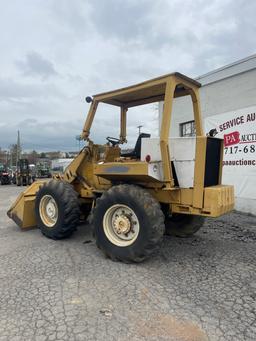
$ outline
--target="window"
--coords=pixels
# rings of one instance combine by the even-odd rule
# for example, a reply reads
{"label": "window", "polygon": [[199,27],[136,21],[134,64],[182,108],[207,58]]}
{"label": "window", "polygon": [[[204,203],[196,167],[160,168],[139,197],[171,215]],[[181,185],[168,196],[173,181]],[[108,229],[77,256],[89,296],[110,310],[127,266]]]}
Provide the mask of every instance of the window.
{"label": "window", "polygon": [[195,121],[189,121],[180,124],[180,136],[183,137],[188,137],[195,136],[196,134],[195,125]]}

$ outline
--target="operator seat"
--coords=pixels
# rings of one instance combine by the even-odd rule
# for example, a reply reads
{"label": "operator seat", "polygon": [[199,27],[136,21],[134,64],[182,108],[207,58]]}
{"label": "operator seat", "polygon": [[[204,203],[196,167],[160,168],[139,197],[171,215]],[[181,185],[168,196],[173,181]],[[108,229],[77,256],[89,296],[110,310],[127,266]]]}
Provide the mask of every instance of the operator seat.
{"label": "operator seat", "polygon": [[141,133],[138,137],[137,141],[133,150],[133,151],[125,153],[121,153],[121,156],[124,157],[130,157],[134,159],[140,159],[141,155],[141,143],[142,138],[150,138],[151,135],[147,133]]}

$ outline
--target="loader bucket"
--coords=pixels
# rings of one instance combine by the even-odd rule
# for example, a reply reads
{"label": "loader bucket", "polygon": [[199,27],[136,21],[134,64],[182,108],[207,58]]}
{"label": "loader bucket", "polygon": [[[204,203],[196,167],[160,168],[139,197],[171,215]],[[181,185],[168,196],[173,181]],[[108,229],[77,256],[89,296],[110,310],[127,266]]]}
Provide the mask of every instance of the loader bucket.
{"label": "loader bucket", "polygon": [[14,203],[10,208],[6,214],[22,229],[27,229],[36,226],[35,207],[35,202],[36,194],[41,186],[43,185],[44,181],[37,181],[31,184],[23,193],[21,193],[18,197]]}

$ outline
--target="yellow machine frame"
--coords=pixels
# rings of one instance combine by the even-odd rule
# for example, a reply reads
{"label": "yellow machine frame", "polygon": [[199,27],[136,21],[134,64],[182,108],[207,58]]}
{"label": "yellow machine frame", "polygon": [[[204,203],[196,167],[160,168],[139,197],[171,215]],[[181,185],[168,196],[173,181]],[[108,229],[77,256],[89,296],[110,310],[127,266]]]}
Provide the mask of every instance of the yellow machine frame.
{"label": "yellow machine frame", "polygon": [[[143,183],[160,202],[171,203],[171,212],[217,216],[223,213],[227,210],[231,210],[234,203],[234,195],[232,186],[221,186],[222,166],[223,153],[221,156],[219,174],[219,186],[204,189],[204,178],[207,138],[204,134],[202,125],[199,92],[200,83],[179,73],[173,73],[148,81],[132,86],[117,90],[96,95],[94,97],[83,129],[82,138],[89,141],[90,130],[97,108],[99,102],[115,105],[121,107],[120,132],[120,140],[126,143],[126,120],[128,108],[159,101],[164,101],[164,106],[160,134],[160,141],[161,155],[163,166],[164,186],[154,183]],[[196,131],[196,149],[194,179],[194,187],[190,189],[175,188],[171,165],[171,152],[168,144],[170,129],[173,102],[174,98],[188,95],[191,96],[193,107]],[[134,175],[140,173],[143,177],[146,173],[146,164],[141,161],[132,162],[125,160],[116,160],[123,163],[128,163],[129,167],[129,173]],[[105,164],[96,166],[96,173],[100,176],[104,176],[104,172]],[[113,178],[119,175],[113,173]]]}
{"label": "yellow machine frame", "polygon": [[[199,92],[200,83],[179,73],[173,73],[132,86],[109,92],[103,93],[93,96],[89,111],[80,137],[88,142],[88,146],[84,148],[68,167],[63,176],[58,177],[72,184],[79,195],[81,201],[93,205],[96,196],[111,187],[116,181],[121,182],[136,183],[146,188],[158,201],[169,205],[171,213],[191,214],[216,217],[233,209],[234,203],[234,195],[233,186],[221,185],[222,165],[222,151],[219,162],[219,181],[216,186],[204,187],[207,139],[212,138],[204,136],[201,116]],[[119,146],[112,146],[108,144],[102,146],[96,145],[89,139],[90,131],[98,106],[100,102],[120,107],[120,143],[126,143],[126,121],[128,108],[160,101],[164,101],[164,105],[160,133],[160,142],[161,158],[163,169],[163,181],[158,181],[148,176],[148,162],[121,157]],[[181,188],[175,186],[174,177],[171,166],[171,152],[169,148],[169,135],[173,102],[174,98],[188,95],[191,96],[194,114],[196,133],[196,149],[194,175],[194,188]],[[29,219],[26,210],[26,201],[31,211],[36,194],[42,182],[36,182],[18,198],[14,205],[9,210],[8,215],[24,228],[35,225],[35,220],[32,213]]]}

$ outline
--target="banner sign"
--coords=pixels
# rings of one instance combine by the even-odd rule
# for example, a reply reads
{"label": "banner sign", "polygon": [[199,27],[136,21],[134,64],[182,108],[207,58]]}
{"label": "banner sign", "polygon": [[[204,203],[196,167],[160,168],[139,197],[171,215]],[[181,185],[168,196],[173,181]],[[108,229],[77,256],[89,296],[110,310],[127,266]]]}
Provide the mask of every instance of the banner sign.
{"label": "banner sign", "polygon": [[233,184],[235,187],[235,195],[238,197],[245,198],[256,199],[256,106],[246,108],[205,118],[205,131],[206,133],[213,129],[216,129],[217,133],[216,137],[220,137],[224,139],[223,172],[223,184]]}

